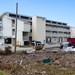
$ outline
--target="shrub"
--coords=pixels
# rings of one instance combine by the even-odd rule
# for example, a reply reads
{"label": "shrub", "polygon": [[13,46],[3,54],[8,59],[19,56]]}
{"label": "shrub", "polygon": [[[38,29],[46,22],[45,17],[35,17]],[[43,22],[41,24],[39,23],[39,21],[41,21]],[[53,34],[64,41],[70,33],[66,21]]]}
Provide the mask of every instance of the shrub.
{"label": "shrub", "polygon": [[0,55],[3,55],[4,53],[1,49],[0,51]]}
{"label": "shrub", "polygon": [[5,47],[4,54],[4,55],[8,55],[12,53],[11,48],[13,47],[9,46],[7,47]]}

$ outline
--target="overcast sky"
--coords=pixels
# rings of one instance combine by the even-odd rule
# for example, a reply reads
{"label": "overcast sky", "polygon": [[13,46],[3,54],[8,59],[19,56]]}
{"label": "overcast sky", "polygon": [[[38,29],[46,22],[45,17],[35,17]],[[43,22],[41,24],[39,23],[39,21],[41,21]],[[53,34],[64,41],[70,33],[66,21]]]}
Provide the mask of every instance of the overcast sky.
{"label": "overcast sky", "polygon": [[75,26],[75,0],[0,0],[0,14],[2,14],[4,12],[11,12],[15,13],[15,12],[16,7],[15,9],[16,5],[17,1],[18,3],[18,13],[21,14],[30,16],[34,16],[35,15],[44,17],[50,20],[53,20],[63,22],[68,23],[69,26],[71,26],[75,27],[74,24]]}

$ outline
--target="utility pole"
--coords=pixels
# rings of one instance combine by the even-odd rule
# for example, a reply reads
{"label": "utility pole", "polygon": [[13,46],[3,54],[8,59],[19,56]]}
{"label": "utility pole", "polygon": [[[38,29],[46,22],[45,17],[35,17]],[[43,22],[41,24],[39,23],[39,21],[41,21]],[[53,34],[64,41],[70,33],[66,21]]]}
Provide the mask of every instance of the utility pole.
{"label": "utility pole", "polygon": [[15,48],[14,52],[16,53],[16,47],[17,35],[17,21],[18,9],[18,3],[16,3],[16,21],[15,32],[15,46],[14,50]]}

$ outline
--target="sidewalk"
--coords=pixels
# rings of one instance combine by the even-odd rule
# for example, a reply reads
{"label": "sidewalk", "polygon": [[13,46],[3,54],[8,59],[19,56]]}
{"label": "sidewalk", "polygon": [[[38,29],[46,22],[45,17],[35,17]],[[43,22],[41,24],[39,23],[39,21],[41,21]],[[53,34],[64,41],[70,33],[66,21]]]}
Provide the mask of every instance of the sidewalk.
{"label": "sidewalk", "polygon": [[[55,47],[60,47],[60,46],[59,42],[58,44],[53,44],[49,45],[51,44],[46,44],[44,47],[45,49]],[[19,51],[28,50],[32,50],[34,48],[32,47],[28,48],[20,47],[16,47],[16,50]],[[0,45],[0,49],[3,50],[5,49],[6,45]],[[14,51],[14,46],[12,46],[12,50]]]}

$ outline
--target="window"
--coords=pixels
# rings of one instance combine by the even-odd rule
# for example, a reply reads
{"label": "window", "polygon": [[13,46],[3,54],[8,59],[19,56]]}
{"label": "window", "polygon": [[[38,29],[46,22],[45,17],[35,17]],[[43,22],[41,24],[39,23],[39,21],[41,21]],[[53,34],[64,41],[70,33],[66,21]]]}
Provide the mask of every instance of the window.
{"label": "window", "polygon": [[0,39],[2,39],[2,36],[0,36]]}
{"label": "window", "polygon": [[23,19],[29,19],[29,17],[23,16],[20,17]]}
{"label": "window", "polygon": [[12,23],[15,24],[15,20],[12,20]]}
{"label": "window", "polygon": [[29,19],[32,20],[32,18]]}
{"label": "window", "polygon": [[52,21],[52,23],[56,24],[58,22]]}
{"label": "window", "polygon": [[46,21],[46,22],[51,23],[51,21],[47,20]]}
{"label": "window", "polygon": [[[9,14],[10,17],[15,17],[17,16],[14,14]],[[17,15],[18,18],[20,16],[18,15]]]}
{"label": "window", "polygon": [[59,25],[63,24],[59,22],[58,22]]}
{"label": "window", "polygon": [[65,23],[63,23],[63,25],[68,25]]}
{"label": "window", "polygon": [[0,21],[2,21],[2,18],[0,18]]}

